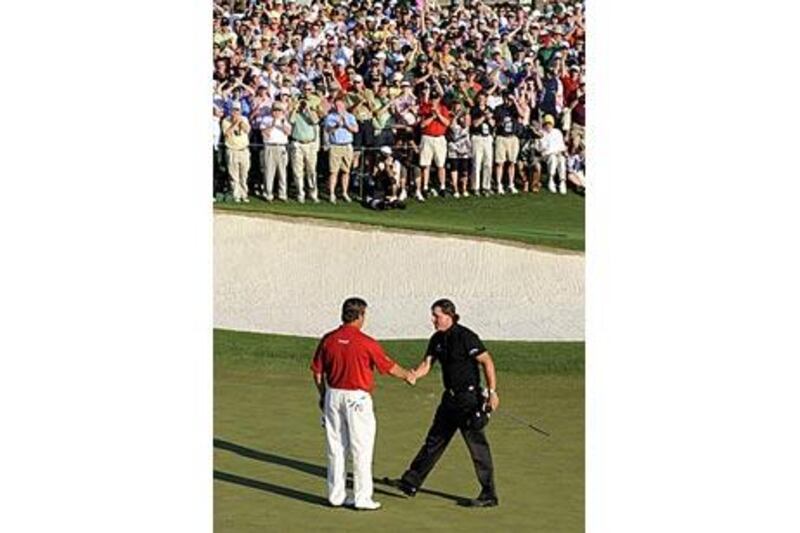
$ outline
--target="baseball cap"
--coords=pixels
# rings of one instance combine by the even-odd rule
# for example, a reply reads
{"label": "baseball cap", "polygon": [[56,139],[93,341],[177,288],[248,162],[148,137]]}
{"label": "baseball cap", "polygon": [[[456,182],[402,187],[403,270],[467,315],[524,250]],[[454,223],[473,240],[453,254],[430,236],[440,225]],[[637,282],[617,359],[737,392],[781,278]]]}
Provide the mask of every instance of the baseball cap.
{"label": "baseball cap", "polygon": [[386,57],[386,55],[382,50],[375,55],[375,58],[380,59],[385,59]]}
{"label": "baseball cap", "polygon": [[237,101],[234,101],[231,106],[232,110],[241,110],[241,103]]}
{"label": "baseball cap", "polygon": [[278,102],[277,102],[273,104],[272,109],[274,111],[284,111],[285,109],[282,103]]}
{"label": "baseball cap", "polygon": [[409,81],[405,80],[403,80],[400,84],[401,87],[410,87],[411,85]]}
{"label": "baseball cap", "polygon": [[403,77],[403,76],[401,73],[397,72],[395,72],[392,77],[392,79],[395,83],[396,82],[402,81]]}
{"label": "baseball cap", "polygon": [[549,114],[547,114],[543,119],[543,123],[548,123],[552,125],[555,125],[555,121],[553,116]]}
{"label": "baseball cap", "polygon": [[353,81],[357,83],[359,82],[363,82],[364,81],[362,76],[361,75],[357,75],[353,77]]}
{"label": "baseball cap", "polygon": [[343,66],[347,63],[346,62],[344,59],[340,58],[335,61],[336,65]]}
{"label": "baseball cap", "polygon": [[389,155],[392,153],[392,149],[388,146],[383,146],[380,148],[380,152],[385,155]]}

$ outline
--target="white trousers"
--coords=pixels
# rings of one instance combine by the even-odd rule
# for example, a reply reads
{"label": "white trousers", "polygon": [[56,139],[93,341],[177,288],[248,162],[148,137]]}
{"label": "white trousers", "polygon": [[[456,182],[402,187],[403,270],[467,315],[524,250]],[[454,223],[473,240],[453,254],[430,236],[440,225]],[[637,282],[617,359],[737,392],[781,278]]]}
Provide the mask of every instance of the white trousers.
{"label": "white trousers", "polygon": [[566,160],[564,156],[560,154],[552,154],[547,157],[547,161],[549,177],[551,181],[558,179],[558,183],[563,182],[566,178]]}
{"label": "white trousers", "polygon": [[366,505],[372,502],[373,490],[372,467],[373,452],[376,430],[376,423],[371,395],[365,391],[357,390],[327,389],[325,400],[325,424],[328,460],[327,479],[328,501],[335,506],[343,505],[346,495],[346,457],[348,450],[352,455],[354,484],[354,499],[356,507]]}
{"label": "white trousers", "polygon": [[491,190],[493,155],[493,138],[490,136],[482,136],[474,135],[471,137],[472,145],[472,159],[471,187],[476,193],[481,189],[487,191]]}

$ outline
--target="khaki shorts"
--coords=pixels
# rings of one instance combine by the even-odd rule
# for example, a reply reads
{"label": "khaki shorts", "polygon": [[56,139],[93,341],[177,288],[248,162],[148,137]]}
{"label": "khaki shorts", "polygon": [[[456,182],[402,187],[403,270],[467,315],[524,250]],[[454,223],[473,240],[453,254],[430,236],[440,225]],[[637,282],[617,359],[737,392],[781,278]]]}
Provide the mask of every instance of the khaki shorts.
{"label": "khaki shorts", "polygon": [[353,155],[353,149],[351,145],[331,145],[329,152],[329,168],[331,174],[336,175],[341,171],[349,174],[352,165]]}
{"label": "khaki shorts", "polygon": [[442,168],[445,166],[447,151],[447,142],[444,136],[435,137],[431,136],[423,135],[421,140],[420,155],[420,167],[429,167],[433,158],[437,167]]}
{"label": "khaki shorts", "polygon": [[499,164],[507,162],[516,163],[518,158],[520,147],[519,138],[515,136],[497,136],[495,140],[495,163]]}

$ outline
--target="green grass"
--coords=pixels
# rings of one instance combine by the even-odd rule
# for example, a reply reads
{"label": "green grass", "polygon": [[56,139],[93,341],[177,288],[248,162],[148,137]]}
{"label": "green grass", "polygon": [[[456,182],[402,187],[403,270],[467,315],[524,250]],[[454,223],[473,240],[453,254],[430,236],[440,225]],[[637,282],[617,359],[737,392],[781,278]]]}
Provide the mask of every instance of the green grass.
{"label": "green grass", "polygon": [[369,210],[356,203],[347,204],[342,202],[332,205],[324,201],[319,204],[300,204],[295,201],[269,203],[254,197],[249,204],[217,203],[214,208],[221,211],[250,212],[263,212],[291,216],[300,216],[384,226],[392,228],[485,237],[563,249],[583,251],[585,247],[584,224],[584,198],[571,193],[565,196],[551,194],[545,191],[536,195],[526,194],[461,199],[445,198],[433,198],[423,204],[410,199],[407,210],[377,211]]}
{"label": "green grass", "polygon": [[[372,514],[325,506],[325,443],[308,365],[316,343],[314,339],[215,330],[214,339],[214,519],[216,532],[308,531],[411,531],[415,530],[583,532],[584,528],[584,412],[583,343],[541,343],[485,341],[497,364],[501,407],[486,431],[492,447],[500,506],[492,509],[467,509],[456,504],[456,498],[475,497],[479,488],[462,438],[455,437],[416,499],[407,499],[395,490],[376,482],[375,498],[385,506]],[[387,376],[377,376],[374,397],[378,428],[373,469],[374,478],[399,477],[421,445],[442,391],[438,368],[413,388]],[[384,341],[388,353],[405,366],[418,361],[426,341]],[[502,416],[503,410],[530,421],[552,433],[549,439]]]}

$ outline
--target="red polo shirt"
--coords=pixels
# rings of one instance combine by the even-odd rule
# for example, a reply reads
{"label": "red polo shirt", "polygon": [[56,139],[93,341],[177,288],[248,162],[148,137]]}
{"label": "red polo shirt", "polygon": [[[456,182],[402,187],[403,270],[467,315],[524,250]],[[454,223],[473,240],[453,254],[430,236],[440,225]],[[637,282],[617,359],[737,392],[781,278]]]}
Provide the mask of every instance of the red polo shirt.
{"label": "red polo shirt", "polygon": [[[422,130],[422,134],[428,136],[442,136],[446,134],[447,128],[437,117]],[[428,101],[421,104],[419,112],[421,120],[424,120],[434,115],[432,102]],[[451,115],[449,110],[445,105],[440,102],[439,107],[439,113],[445,118],[450,119]]]}
{"label": "red polo shirt", "polygon": [[324,373],[331,388],[339,389],[372,391],[374,387],[373,369],[377,368],[381,374],[386,374],[396,363],[388,357],[378,342],[362,332],[356,326],[345,324],[326,334],[320,342],[310,366],[311,370],[315,373]]}

